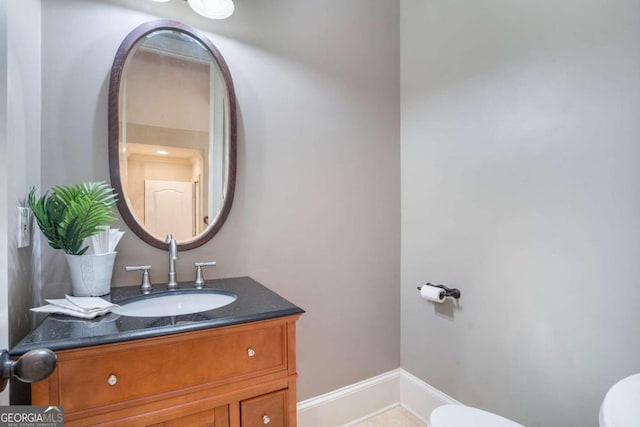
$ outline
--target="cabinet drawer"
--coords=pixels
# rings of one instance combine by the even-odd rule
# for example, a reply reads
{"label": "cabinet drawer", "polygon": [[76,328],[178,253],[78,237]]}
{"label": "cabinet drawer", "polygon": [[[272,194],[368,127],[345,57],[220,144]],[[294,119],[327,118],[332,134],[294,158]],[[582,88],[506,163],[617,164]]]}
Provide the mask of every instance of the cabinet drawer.
{"label": "cabinet drawer", "polygon": [[241,402],[241,423],[242,427],[286,427],[286,401],[286,390],[282,390],[276,392],[246,400]]}
{"label": "cabinet drawer", "polygon": [[263,325],[255,328],[209,332],[209,331],[166,337],[161,340],[152,339],[139,341],[133,344],[119,344],[96,347],[91,351],[60,353],[57,370],[60,402],[68,413],[120,402],[128,402],[136,399],[232,379],[245,378],[287,368],[286,329],[284,325]]}

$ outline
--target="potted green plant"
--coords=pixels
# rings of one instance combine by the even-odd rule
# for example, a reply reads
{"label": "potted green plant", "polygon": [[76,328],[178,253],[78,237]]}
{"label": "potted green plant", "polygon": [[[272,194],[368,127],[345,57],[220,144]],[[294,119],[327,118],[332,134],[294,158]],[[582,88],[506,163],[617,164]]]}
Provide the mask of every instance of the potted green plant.
{"label": "potted green plant", "polygon": [[97,296],[109,293],[111,276],[116,253],[86,255],[89,246],[85,244],[85,239],[104,231],[115,218],[114,211],[116,195],[113,189],[105,181],[99,182],[84,182],[74,185],[56,186],[37,199],[33,187],[28,195],[27,202],[34,215],[37,223],[52,248],[65,251],[70,270],[74,296]]}

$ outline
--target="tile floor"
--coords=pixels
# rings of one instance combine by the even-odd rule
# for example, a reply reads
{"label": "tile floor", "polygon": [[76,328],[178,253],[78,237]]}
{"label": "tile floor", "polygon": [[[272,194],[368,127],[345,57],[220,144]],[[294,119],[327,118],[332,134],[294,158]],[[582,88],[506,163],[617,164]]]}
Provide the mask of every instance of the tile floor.
{"label": "tile floor", "polygon": [[402,407],[399,406],[358,424],[353,427],[427,427],[427,424],[424,423]]}

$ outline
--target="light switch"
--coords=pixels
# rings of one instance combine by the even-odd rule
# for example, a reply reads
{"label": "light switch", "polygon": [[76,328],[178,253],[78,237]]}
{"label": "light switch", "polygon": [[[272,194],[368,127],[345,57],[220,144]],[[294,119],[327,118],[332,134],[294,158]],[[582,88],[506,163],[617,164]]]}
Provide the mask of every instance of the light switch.
{"label": "light switch", "polygon": [[30,246],[30,227],[29,225],[30,209],[25,207],[18,207],[18,222],[17,220],[18,228],[17,232],[18,234],[18,242],[17,244],[18,248],[22,248]]}

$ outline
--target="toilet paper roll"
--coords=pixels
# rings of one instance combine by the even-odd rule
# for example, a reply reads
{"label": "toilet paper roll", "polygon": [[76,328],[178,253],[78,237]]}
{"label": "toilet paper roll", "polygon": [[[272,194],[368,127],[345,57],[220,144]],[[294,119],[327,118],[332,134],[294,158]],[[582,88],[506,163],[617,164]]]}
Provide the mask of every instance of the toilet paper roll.
{"label": "toilet paper roll", "polygon": [[443,289],[436,287],[427,285],[423,285],[420,290],[421,296],[424,299],[438,303],[442,303],[446,299],[445,292]]}

